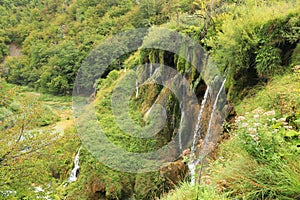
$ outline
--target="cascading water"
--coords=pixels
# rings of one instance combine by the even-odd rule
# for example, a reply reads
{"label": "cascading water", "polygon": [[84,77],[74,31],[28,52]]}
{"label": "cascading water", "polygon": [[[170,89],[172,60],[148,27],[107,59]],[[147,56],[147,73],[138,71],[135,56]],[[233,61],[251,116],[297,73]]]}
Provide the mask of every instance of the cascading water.
{"label": "cascading water", "polygon": [[[208,86],[204,97],[204,98],[202,102],[201,107],[198,118],[198,120],[194,133],[194,139],[193,144],[190,155],[191,160],[188,166],[190,171],[191,179],[191,185],[194,185],[196,181],[196,173],[195,173],[197,165],[199,164],[204,157],[206,155],[202,155],[200,154],[197,159],[195,158],[194,157],[195,152],[196,148],[196,143],[197,135],[198,133],[201,120],[201,119],[205,105],[209,91],[209,87]],[[214,117],[216,113],[217,108],[220,95],[225,85],[226,80],[225,78],[221,85],[214,101],[213,108],[211,113],[209,122],[206,134],[207,135],[206,139],[211,133],[212,125]]]}
{"label": "cascading water", "polygon": [[185,115],[185,111],[184,113],[183,108],[181,114],[180,127],[179,125],[179,130],[178,135],[179,133],[178,137],[179,135],[179,147],[181,151],[183,147],[182,146],[182,138],[183,124]]}
{"label": "cascading water", "polygon": [[81,147],[80,147],[74,159],[74,167],[71,172],[69,177],[68,180],[69,183],[74,182],[77,180],[78,176],[78,170],[80,169],[79,162],[79,158]]}
{"label": "cascading water", "polygon": [[226,81],[226,79],[223,80],[225,81],[223,81],[221,86],[218,92],[215,100],[214,103],[212,111],[210,118],[209,124],[207,130],[207,134],[210,134],[211,129],[213,120],[213,118],[215,115],[215,113],[216,111],[219,98],[220,95],[225,85]]}
{"label": "cascading water", "polygon": [[199,130],[201,125],[201,121],[204,110],[208,96],[210,88],[209,86],[208,86],[205,93],[204,97],[201,103],[201,107],[198,115],[196,127],[194,131],[194,135],[193,144],[191,150],[191,155],[192,157],[196,149],[197,143],[197,138],[199,135]]}
{"label": "cascading water", "polygon": [[190,169],[191,180],[191,184],[194,184],[195,182],[195,170],[196,166],[194,162],[195,158],[194,158],[197,145],[197,140],[199,136],[199,130],[201,125],[201,121],[204,110],[208,96],[210,88],[209,86],[208,86],[205,93],[204,97],[201,103],[201,107],[198,115],[196,127],[194,131],[194,136],[193,143],[191,148],[190,157],[190,162],[188,165],[189,171]]}
{"label": "cascading water", "polygon": [[151,77],[153,73],[153,65],[154,64],[150,63],[150,66],[149,69],[150,67],[149,72],[149,77]]}
{"label": "cascading water", "polygon": [[138,80],[136,79],[135,89],[136,91],[136,96],[134,97],[138,98],[139,93],[139,89]]}

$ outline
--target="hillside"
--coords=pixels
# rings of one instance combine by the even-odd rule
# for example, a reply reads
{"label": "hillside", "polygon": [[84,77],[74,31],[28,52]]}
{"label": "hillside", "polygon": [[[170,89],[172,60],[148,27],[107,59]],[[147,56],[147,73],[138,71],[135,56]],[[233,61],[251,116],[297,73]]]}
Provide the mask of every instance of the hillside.
{"label": "hillside", "polygon": [[219,199],[296,199],[300,197],[300,41],[300,3],[294,0],[137,0],[58,0],[52,1],[28,0],[0,1],[0,195],[0,199],[162,199],[170,200]]}
{"label": "hillside", "polygon": [[225,129],[226,139],[219,146],[216,155],[209,165],[207,170],[201,177],[201,181],[199,185],[192,186],[185,183],[179,188],[172,192],[163,199],[169,200],[186,199],[230,199],[234,198],[243,199],[295,199],[299,198],[299,194],[300,182],[299,177],[300,167],[299,159],[300,154],[299,149],[299,125],[300,81],[299,70],[295,70],[295,72],[276,77],[268,84],[252,90],[250,95],[249,95],[237,105],[237,115],[234,123],[226,124]]}

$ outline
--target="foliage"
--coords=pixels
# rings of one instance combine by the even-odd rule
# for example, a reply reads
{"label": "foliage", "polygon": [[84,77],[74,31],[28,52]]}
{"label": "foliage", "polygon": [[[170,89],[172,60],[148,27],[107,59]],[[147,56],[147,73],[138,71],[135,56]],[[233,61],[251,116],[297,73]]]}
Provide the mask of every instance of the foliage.
{"label": "foliage", "polygon": [[[39,100],[39,94],[30,92],[23,92],[23,89],[10,85],[1,80],[1,87],[0,92],[1,100],[0,111],[1,109],[0,130],[1,139],[0,142],[1,146],[0,155],[0,199],[13,199],[32,198],[36,199],[38,195],[49,196],[53,196],[53,191],[67,175],[68,169],[72,160],[71,154],[76,151],[73,145],[77,142],[74,138],[74,129],[65,130],[63,134],[51,126],[60,119],[54,112],[52,107],[45,104]],[[36,192],[36,187],[43,187],[45,192]]]}
{"label": "foliage", "polygon": [[292,65],[299,65],[300,63],[300,44],[299,42],[293,52],[292,57]]}
{"label": "foliage", "polygon": [[[298,175],[300,171],[298,160],[294,158],[299,156],[299,127],[294,123],[299,117],[299,109],[294,109],[294,104],[298,105],[300,101],[298,97],[299,91],[287,91],[286,87],[293,88],[295,81],[298,82],[300,78],[294,74],[290,74],[277,78],[253,97],[246,98],[238,107],[238,111],[241,116],[236,118],[236,127],[232,135],[232,139],[221,145],[218,161],[212,165],[213,170],[210,172],[215,182],[226,180],[226,184],[222,187],[223,192],[227,192],[232,196],[240,198],[255,199],[261,198],[264,199],[293,199],[298,197],[300,181]],[[276,93],[286,97],[284,103],[275,105],[273,104],[276,97]]]}
{"label": "foliage", "polygon": [[277,72],[279,67],[280,67],[282,61],[280,56],[281,54],[281,50],[277,48],[269,47],[265,46],[261,48],[255,53],[257,54],[256,59],[256,68],[259,74],[259,76],[263,76],[263,75],[267,76],[269,75],[273,75]]}
{"label": "foliage", "polygon": [[[250,91],[247,98],[245,99],[243,104],[241,104],[237,107],[237,111],[240,112],[244,111],[249,112],[254,109],[258,107],[267,110],[275,109],[278,113],[285,117],[291,116],[299,112],[300,102],[299,94],[300,90],[299,79],[299,73],[290,73],[292,74],[287,74],[283,76],[278,76],[274,77],[270,83],[265,86],[265,90],[260,91],[261,88],[255,88]],[[289,88],[289,90],[286,89]]]}
{"label": "foliage", "polygon": [[[170,17],[175,10],[176,1],[167,1],[163,0],[157,1],[142,1],[136,2],[132,0],[106,1],[107,0],[90,2],[84,1],[66,1],[60,0],[52,2],[30,1],[17,1],[13,3],[8,1],[1,4],[0,9],[6,11],[1,13],[1,26],[0,41],[0,60],[8,54],[6,44],[15,43],[22,47],[24,54],[23,58],[9,58],[4,66],[6,72],[3,74],[9,82],[21,85],[28,85],[39,89],[44,92],[49,92],[53,94],[70,94],[76,74],[83,60],[87,55],[91,49],[96,47],[105,37],[125,30],[163,23]],[[169,9],[171,5],[175,9]]]}
{"label": "foliage", "polygon": [[212,185],[195,184],[193,186],[188,183],[182,183],[179,188],[174,191],[169,193],[166,197],[160,199],[167,200],[212,200],[216,199],[223,200],[228,199],[223,195],[219,194],[215,187]]}
{"label": "foliage", "polygon": [[[120,128],[115,122],[114,116],[111,109],[111,99],[113,90],[115,90],[116,85],[123,77],[124,79],[124,74],[120,73],[121,72],[112,71],[107,77],[106,79],[102,79],[99,89],[101,92],[97,97],[95,106],[97,111],[97,117],[102,128],[107,137],[116,144],[132,152],[138,152],[149,151],[154,149],[156,145],[155,139],[149,139],[137,138],[129,135],[123,132]],[[129,103],[130,109],[129,107],[130,116],[136,123],[142,126],[146,122],[143,122],[143,117],[139,109],[135,106],[133,98]],[[128,82],[128,85],[124,85],[121,87],[131,87]],[[124,120],[125,124],[128,120]],[[137,133],[131,133],[134,134],[139,134]]]}
{"label": "foliage", "polygon": [[[276,112],[270,111],[265,112],[261,109],[255,109],[252,113],[245,115],[245,118],[239,116],[238,121],[239,126],[235,132],[236,137],[222,145],[222,149],[220,153],[220,161],[214,165],[212,172],[215,181],[225,180],[227,185],[223,186],[223,191],[239,198],[256,199],[260,198],[265,199],[272,199],[276,198],[283,199],[295,199],[299,193],[299,189],[300,181],[297,175],[299,172],[299,162],[292,158],[300,155],[296,143],[298,139],[296,136],[293,141],[286,139],[286,135],[289,131],[286,126],[282,125],[278,127],[274,127],[275,123],[282,119],[273,118]],[[237,148],[239,149],[237,153]]]}
{"label": "foliage", "polygon": [[268,3],[252,4],[254,1],[246,1],[244,5],[233,7],[227,14],[223,14],[216,16],[216,26],[212,26],[207,37],[203,40],[207,48],[211,48],[211,52],[215,62],[221,69],[227,73],[230,87],[228,95],[232,98],[240,96],[239,92],[243,89],[255,85],[258,81],[262,81],[275,75],[279,72],[285,71],[291,62],[290,57],[293,50],[299,40],[300,34],[298,29],[299,25],[299,7],[290,2],[280,2],[282,1]]}

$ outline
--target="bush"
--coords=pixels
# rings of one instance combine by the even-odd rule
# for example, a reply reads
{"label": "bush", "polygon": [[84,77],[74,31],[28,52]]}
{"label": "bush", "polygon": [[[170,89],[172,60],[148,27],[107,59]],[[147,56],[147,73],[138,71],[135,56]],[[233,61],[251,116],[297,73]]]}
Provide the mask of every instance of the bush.
{"label": "bush", "polygon": [[280,126],[273,126],[282,119],[275,119],[276,112],[272,111],[265,112],[261,109],[257,109],[243,117],[238,118],[238,126],[235,132],[236,137],[222,145],[220,153],[220,158],[219,163],[215,164],[211,173],[215,182],[220,182],[220,180],[226,180],[226,186],[223,188],[224,192],[228,192],[232,197],[244,199],[293,199],[297,197],[300,191],[300,181],[299,176],[300,168],[299,161],[293,159],[300,155],[300,150],[296,151],[293,147],[293,142],[286,140],[285,133],[288,132],[282,123]]}
{"label": "bush", "polygon": [[[259,81],[264,81],[281,72],[285,71],[291,62],[291,54],[300,38],[300,33],[298,29],[300,23],[299,12],[300,7],[288,2],[280,2],[265,3],[261,2],[259,6],[250,1],[238,7],[235,7],[235,10],[228,14],[218,15],[216,21],[217,22],[221,21],[221,25],[217,23],[216,26],[210,29],[217,28],[216,34],[211,34],[203,40],[206,44],[208,48],[212,48],[211,52],[216,64],[223,71],[227,72],[227,78],[230,82],[229,95],[231,98],[241,96],[240,92],[245,88],[255,86]],[[211,30],[208,32],[215,32]]]}
{"label": "bush", "polygon": [[300,44],[299,42],[293,52],[292,57],[292,65],[300,65]]}
{"label": "bush", "polygon": [[281,51],[280,49],[269,46],[263,46],[263,47],[256,51],[256,69],[259,75],[259,76],[263,77],[265,76],[266,77],[271,76],[276,74],[276,72],[280,71],[282,61],[281,60]]}

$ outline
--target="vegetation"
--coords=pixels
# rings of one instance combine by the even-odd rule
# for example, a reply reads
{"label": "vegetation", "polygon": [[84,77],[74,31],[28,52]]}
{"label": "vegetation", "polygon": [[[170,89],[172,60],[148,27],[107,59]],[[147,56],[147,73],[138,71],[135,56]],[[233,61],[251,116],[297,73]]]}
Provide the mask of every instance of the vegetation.
{"label": "vegetation", "polygon": [[[231,129],[229,132],[230,138],[219,145],[217,158],[210,163],[205,174],[200,177],[201,182],[193,186],[185,184],[169,196],[163,199],[196,199],[197,194],[199,199],[206,199],[211,196],[215,199],[229,199],[233,198],[242,199],[295,199],[299,197],[300,179],[299,180],[300,164],[298,158],[300,153],[299,148],[299,126],[300,112],[298,104],[300,103],[299,92],[299,72],[277,77],[267,85],[260,88],[252,90],[253,94],[245,98],[237,107],[238,116],[236,118],[234,124],[230,124]],[[291,90],[286,90],[286,88],[291,88]]]}
{"label": "vegetation", "polygon": [[[300,189],[300,131],[300,4],[293,0],[118,0],[57,0],[53,1],[25,0],[2,0],[0,4],[0,180],[0,199],[38,199],[42,198],[59,199],[149,199],[161,198],[167,200],[180,199],[299,199]],[[227,100],[235,106],[236,114],[235,119],[224,123],[223,140],[212,155],[204,167],[196,185],[189,184],[188,172],[184,163],[188,158],[182,153],[178,160],[155,172],[147,173],[125,173],[110,168],[97,160],[81,142],[75,131],[74,117],[71,112],[74,81],[79,69],[91,51],[112,35],[125,31],[151,27],[162,27],[177,31],[191,37],[205,48],[209,53],[221,72],[226,78]],[[118,115],[124,126],[131,126],[126,119],[130,117],[139,127],[133,134],[145,134],[141,129],[155,121],[155,114],[147,112],[155,102],[165,104],[167,117],[165,126],[155,137],[143,139],[126,134],[115,122],[115,114],[111,107],[111,101],[115,90],[122,91],[135,87],[135,81],[143,80],[144,72],[136,65],[152,63],[168,65],[182,74],[188,79],[200,103],[202,98],[206,77],[215,72],[198,73],[193,65],[198,58],[187,48],[181,50],[188,53],[192,63],[174,53],[156,49],[142,49],[127,53],[116,60],[101,74],[93,73],[98,79],[94,86],[95,94],[88,99],[95,106],[97,119],[110,141],[129,152],[137,153],[153,151],[162,147],[178,134],[181,116],[180,105],[174,94],[160,86],[155,84],[143,85],[136,94],[130,96],[128,106],[128,113]],[[107,52],[129,52],[128,42],[136,38],[128,37],[114,45],[104,43],[105,49],[96,49],[104,58],[112,56]],[[69,183],[68,178],[74,165],[74,157],[80,147],[80,169],[77,173],[78,180]],[[140,32],[147,43],[165,37],[164,32]],[[137,167],[141,164],[141,160],[134,160]],[[138,75],[131,71],[137,67]],[[176,154],[177,148],[169,150]]]}
{"label": "vegetation", "polygon": [[[1,137],[0,165],[1,177],[0,191],[1,198],[13,199],[26,198],[37,198],[36,187],[48,187],[47,184],[59,185],[62,179],[66,177],[69,165],[72,161],[70,159],[74,149],[73,145],[75,144],[73,128],[66,129],[63,134],[57,131],[57,127],[51,126],[60,119],[58,111],[49,104],[38,99],[43,98],[40,94],[28,91],[26,88],[21,88],[8,84],[1,80],[1,129],[0,133]],[[48,192],[52,192],[52,188],[48,188]],[[68,141],[67,145],[63,144]]]}
{"label": "vegetation", "polygon": [[204,185],[206,186],[200,185],[193,185],[193,186],[188,183],[182,183],[184,184],[180,185],[180,189],[174,190],[176,191],[172,191],[165,197],[161,199],[168,200],[197,200],[195,199],[204,200],[212,200],[216,199],[221,200],[225,200],[226,198],[224,194],[222,197],[222,195],[218,193],[218,192],[213,185]]}
{"label": "vegetation", "polygon": [[20,58],[7,58],[5,63],[3,76],[6,77],[8,82],[21,85],[27,85],[36,88],[43,92],[48,92],[54,94],[70,94],[73,88],[73,83],[78,70],[83,60],[87,55],[91,49],[95,48],[105,37],[118,32],[143,27],[147,27],[164,23],[175,11],[181,7],[185,10],[187,10],[186,6],[189,2],[180,3],[176,0],[169,1],[163,0],[156,1],[142,0],[137,2],[133,0],[125,0],[111,1],[107,0],[95,1],[67,1],[63,0],[42,2],[43,1],[4,1],[0,8],[4,12],[1,12],[0,53],[0,61],[3,57],[8,55],[8,50],[7,45],[14,43],[22,48],[23,56]]}

